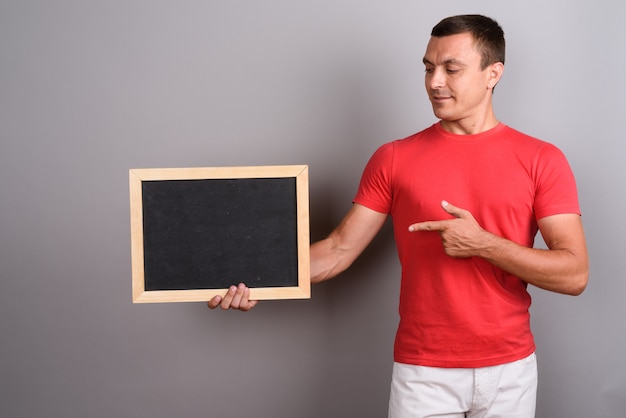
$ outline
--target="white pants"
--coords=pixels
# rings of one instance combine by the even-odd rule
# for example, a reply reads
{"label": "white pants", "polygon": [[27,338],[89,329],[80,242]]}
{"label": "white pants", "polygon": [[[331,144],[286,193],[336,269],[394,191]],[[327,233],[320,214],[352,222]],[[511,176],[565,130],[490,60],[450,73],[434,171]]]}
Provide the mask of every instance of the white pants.
{"label": "white pants", "polygon": [[416,418],[439,417],[459,418],[463,417],[482,418],[533,418],[535,414],[537,383],[537,367],[535,353],[527,358],[514,362],[496,366],[472,369],[454,368],[437,368],[394,363],[389,406],[389,418]]}

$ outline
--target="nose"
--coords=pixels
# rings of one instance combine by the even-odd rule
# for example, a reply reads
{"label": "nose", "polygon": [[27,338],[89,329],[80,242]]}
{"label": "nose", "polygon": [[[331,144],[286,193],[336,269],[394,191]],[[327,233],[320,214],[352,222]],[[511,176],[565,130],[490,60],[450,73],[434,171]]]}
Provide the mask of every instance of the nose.
{"label": "nose", "polygon": [[434,69],[426,74],[426,79],[427,87],[434,89],[439,89],[445,86],[445,73],[442,69],[438,68],[434,68]]}

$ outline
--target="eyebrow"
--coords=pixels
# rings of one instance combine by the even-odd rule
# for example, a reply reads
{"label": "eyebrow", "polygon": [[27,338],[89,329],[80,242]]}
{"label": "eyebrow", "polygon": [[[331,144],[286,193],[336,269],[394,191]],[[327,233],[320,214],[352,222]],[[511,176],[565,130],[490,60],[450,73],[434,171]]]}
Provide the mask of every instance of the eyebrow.
{"label": "eyebrow", "polygon": [[[462,66],[466,66],[466,64],[459,60],[454,58],[452,58],[445,60],[442,65],[449,65],[449,64]],[[424,57],[422,61],[425,65],[435,65],[435,64],[431,62],[425,57]]]}

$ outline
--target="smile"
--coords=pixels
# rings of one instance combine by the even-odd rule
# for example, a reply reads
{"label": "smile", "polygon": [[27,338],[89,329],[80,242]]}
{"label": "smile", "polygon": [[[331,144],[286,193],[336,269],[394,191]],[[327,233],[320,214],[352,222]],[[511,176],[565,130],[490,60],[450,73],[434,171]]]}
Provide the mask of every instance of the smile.
{"label": "smile", "polygon": [[452,99],[452,97],[450,96],[431,96],[431,101],[434,103],[443,103],[447,101]]}

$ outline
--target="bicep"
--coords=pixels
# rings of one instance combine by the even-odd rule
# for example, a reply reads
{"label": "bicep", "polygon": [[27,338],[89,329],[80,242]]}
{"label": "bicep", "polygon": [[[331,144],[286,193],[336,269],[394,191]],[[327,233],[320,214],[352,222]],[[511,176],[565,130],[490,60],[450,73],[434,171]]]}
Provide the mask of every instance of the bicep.
{"label": "bicep", "polygon": [[387,214],[375,211],[359,204],[354,204],[351,209],[338,226],[328,238],[332,238],[334,245],[339,249],[347,252],[355,258],[365,249],[380,230],[385,222]]}
{"label": "bicep", "polygon": [[582,281],[586,283],[589,267],[588,255],[585,236],[581,217],[577,214],[560,214],[546,217],[539,220],[538,225],[545,243],[549,250],[557,250],[569,255],[567,258],[567,270],[577,274],[584,279]]}
{"label": "bicep", "polygon": [[555,255],[548,258],[551,262],[542,267],[542,271],[551,279],[551,283],[546,281],[538,286],[562,293],[577,295],[581,293],[587,285],[589,270],[589,261],[581,217],[576,214],[560,214],[543,218],[538,221],[540,231],[549,250],[547,254]]}
{"label": "bicep", "polygon": [[586,244],[581,216],[577,214],[559,214],[542,218],[538,220],[538,225],[543,239],[547,246],[551,250],[568,250],[585,257],[587,256]]}
{"label": "bicep", "polygon": [[311,282],[317,282],[331,278],[348,268],[369,244],[385,222],[387,215],[383,213],[377,212],[359,204],[355,204],[333,232],[325,239],[317,242],[311,246]]}

